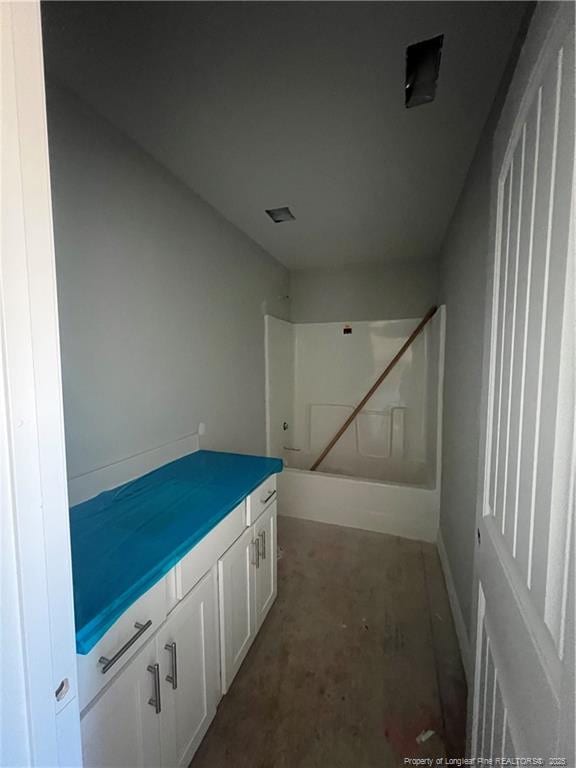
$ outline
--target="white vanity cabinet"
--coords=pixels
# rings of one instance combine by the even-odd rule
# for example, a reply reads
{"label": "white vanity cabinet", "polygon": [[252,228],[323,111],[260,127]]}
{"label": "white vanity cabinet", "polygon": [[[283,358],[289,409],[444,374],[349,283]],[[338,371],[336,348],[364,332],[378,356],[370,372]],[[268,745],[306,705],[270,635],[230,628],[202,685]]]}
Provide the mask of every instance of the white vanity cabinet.
{"label": "white vanity cabinet", "polygon": [[256,632],[255,609],[255,559],[256,545],[254,539],[254,531],[251,527],[234,543],[218,562],[219,600],[221,643],[221,665],[222,693],[227,692],[252,643]]}
{"label": "white vanity cabinet", "polygon": [[215,714],[220,695],[220,678],[219,674],[216,571],[214,567],[177,606],[159,631],[126,666],[82,718],[83,755],[85,768],[108,766],[151,766],[187,766]]}
{"label": "white vanity cabinet", "polygon": [[257,548],[257,567],[255,571],[255,606],[256,632],[258,632],[272,605],[277,595],[277,505],[275,501],[262,515],[254,525],[254,538]]}
{"label": "white vanity cabinet", "polygon": [[217,602],[216,568],[214,567],[171,613],[166,623],[157,636],[157,656],[160,663],[161,709],[161,749],[163,766],[187,766],[195,752],[215,714],[220,696],[219,649]]}
{"label": "white vanity cabinet", "polygon": [[218,562],[221,645],[221,665],[222,693],[227,692],[277,594],[276,501],[263,510],[256,521],[229,549]]}
{"label": "white vanity cabinet", "polygon": [[188,766],[215,714],[221,695],[228,690],[276,596],[276,508],[274,479],[269,479],[236,507],[159,581],[124,613],[87,655],[78,657],[82,717],[81,721],[84,767],[89,768],[119,767],[156,768]]}
{"label": "white vanity cabinet", "polygon": [[152,587],[125,611],[122,615],[96,644],[87,655],[77,655],[77,664],[80,706],[81,712],[145,644],[151,638],[166,619],[167,612],[166,589],[164,578]]}
{"label": "white vanity cabinet", "polygon": [[252,525],[277,497],[277,487],[276,476],[272,475],[263,483],[247,496],[246,501],[246,522],[248,526]]}
{"label": "white vanity cabinet", "polygon": [[127,766],[134,768],[157,768],[162,764],[161,759],[160,719],[155,706],[149,703],[155,696],[157,685],[156,666],[157,662],[156,643],[153,637],[122,670],[112,683],[83,716],[81,722],[83,762],[84,768],[95,768]]}

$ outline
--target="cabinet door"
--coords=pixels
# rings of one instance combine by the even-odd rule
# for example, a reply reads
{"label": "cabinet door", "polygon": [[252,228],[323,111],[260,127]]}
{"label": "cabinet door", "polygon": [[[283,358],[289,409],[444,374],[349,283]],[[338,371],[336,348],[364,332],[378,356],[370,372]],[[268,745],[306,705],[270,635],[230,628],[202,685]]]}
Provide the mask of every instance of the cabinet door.
{"label": "cabinet door", "polygon": [[249,528],[227,551],[218,562],[219,601],[220,615],[222,692],[226,694],[252,642],[255,632],[255,575],[253,529]]}
{"label": "cabinet door", "polygon": [[154,701],[156,695],[155,674],[147,669],[156,663],[156,645],[153,637],[120,673],[110,686],[84,715],[81,722],[83,761],[84,768],[145,768],[158,768],[161,764],[160,731],[160,713],[156,712]]}
{"label": "cabinet door", "polygon": [[259,551],[258,566],[256,570],[255,597],[256,613],[256,631],[258,631],[277,595],[277,543],[276,520],[276,503],[273,503],[255,523],[255,533],[254,537],[258,544]]}
{"label": "cabinet door", "polygon": [[188,765],[215,714],[220,694],[219,663],[218,652],[219,643],[216,605],[217,601],[216,568],[214,567],[173,611],[157,636],[157,652],[161,667],[162,711],[161,717],[162,761],[163,766],[184,766]]}

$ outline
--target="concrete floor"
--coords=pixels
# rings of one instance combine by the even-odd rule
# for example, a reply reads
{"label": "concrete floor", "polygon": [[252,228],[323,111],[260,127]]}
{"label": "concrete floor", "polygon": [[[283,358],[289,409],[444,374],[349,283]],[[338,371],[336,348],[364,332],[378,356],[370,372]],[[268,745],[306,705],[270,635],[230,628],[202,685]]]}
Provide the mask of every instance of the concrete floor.
{"label": "concrete floor", "polygon": [[[192,768],[382,768],[404,765],[403,757],[464,756],[466,688],[444,582],[435,546],[394,537],[289,518],[279,518],[278,598],[193,760]],[[421,745],[415,738],[429,728],[436,733]]]}

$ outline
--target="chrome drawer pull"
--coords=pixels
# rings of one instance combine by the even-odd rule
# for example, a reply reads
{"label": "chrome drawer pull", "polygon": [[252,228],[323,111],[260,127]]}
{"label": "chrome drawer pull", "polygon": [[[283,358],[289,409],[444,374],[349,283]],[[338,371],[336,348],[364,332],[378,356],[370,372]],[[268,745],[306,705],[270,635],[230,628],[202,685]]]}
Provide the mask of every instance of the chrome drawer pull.
{"label": "chrome drawer pull", "polygon": [[173,690],[177,689],[177,651],[176,642],[175,642],[165,644],[164,648],[171,653],[171,659],[172,669],[171,674],[166,676],[165,680],[171,684]]}
{"label": "chrome drawer pull", "polygon": [[104,675],[126,652],[143,634],[152,624],[152,620],[149,620],[144,624],[137,622],[133,625],[138,631],[109,659],[103,656],[99,658],[98,663],[103,665],[101,671]]}
{"label": "chrome drawer pull", "polygon": [[258,538],[253,541],[254,560],[252,560],[252,564],[258,569],[260,564],[260,542]]}
{"label": "chrome drawer pull", "polygon": [[159,714],[161,711],[161,704],[160,681],[159,663],[155,663],[155,664],[147,666],[147,671],[153,674],[154,678],[154,683],[155,695],[148,700],[149,705],[154,706],[156,714]]}
{"label": "chrome drawer pull", "polygon": [[275,489],[270,492],[270,494],[264,499],[262,499],[260,500],[261,504],[265,504],[270,500],[271,500],[276,493],[276,491]]}
{"label": "chrome drawer pull", "polygon": [[266,559],[266,531],[262,531],[259,535],[259,536],[261,540],[261,553],[262,559]]}

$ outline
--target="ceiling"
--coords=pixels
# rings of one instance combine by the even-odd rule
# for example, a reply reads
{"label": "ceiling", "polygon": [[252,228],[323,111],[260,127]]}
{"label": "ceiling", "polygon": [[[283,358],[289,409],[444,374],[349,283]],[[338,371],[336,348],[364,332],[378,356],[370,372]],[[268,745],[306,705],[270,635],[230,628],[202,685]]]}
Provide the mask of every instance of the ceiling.
{"label": "ceiling", "polygon": [[[518,2],[291,2],[159,2],[98,3],[50,2],[42,6],[47,71],[72,89],[281,262],[291,269],[436,257],[460,192],[526,6]],[[405,49],[409,44],[444,33],[444,43],[436,101],[407,111],[404,106]],[[289,205],[296,220],[274,225],[264,210]]]}

